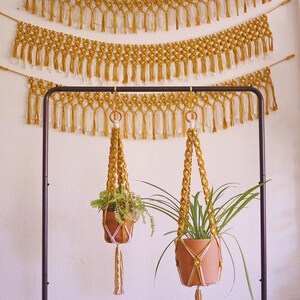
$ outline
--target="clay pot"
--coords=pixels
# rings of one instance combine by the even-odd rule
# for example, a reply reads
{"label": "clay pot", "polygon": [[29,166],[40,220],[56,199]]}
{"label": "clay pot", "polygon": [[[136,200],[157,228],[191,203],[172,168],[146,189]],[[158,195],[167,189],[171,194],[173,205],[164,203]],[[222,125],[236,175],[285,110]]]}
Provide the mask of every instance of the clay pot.
{"label": "clay pot", "polygon": [[[106,228],[104,226],[104,237],[106,242],[111,243],[117,243],[119,244],[126,243],[130,240],[131,236],[128,233],[132,234],[134,222],[130,221],[126,221],[124,227],[119,228],[119,229],[115,236],[113,241],[107,231],[107,229],[108,228],[108,229],[111,235],[114,235],[115,231],[116,231],[120,224],[116,221],[115,217],[115,213],[112,211],[108,211],[105,213],[103,211],[103,220],[105,220],[106,224],[107,228]],[[104,213],[105,215],[106,213],[106,218],[104,219]],[[127,228],[127,230],[124,229]]]}
{"label": "clay pot", "polygon": [[[201,252],[210,241],[210,239],[197,240],[189,239],[180,239],[175,242],[176,246],[175,252],[176,258],[176,263],[181,280],[182,284],[187,286],[202,285],[208,285],[213,284],[217,282],[219,278],[219,272],[220,270],[219,265],[221,257],[218,245],[215,239],[213,239],[210,246],[205,254],[202,258],[201,264],[203,277],[204,281],[200,277],[199,273],[195,266],[199,266],[199,260],[193,258],[184,245],[183,242],[187,245],[187,247],[193,251],[198,256]],[[194,267],[194,275],[191,279],[190,277]]]}

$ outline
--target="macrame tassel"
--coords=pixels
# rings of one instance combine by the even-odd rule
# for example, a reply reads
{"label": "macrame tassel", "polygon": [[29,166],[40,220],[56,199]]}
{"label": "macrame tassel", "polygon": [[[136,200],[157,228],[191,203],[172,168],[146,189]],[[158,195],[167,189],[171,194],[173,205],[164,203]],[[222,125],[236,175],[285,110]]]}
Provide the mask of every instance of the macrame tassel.
{"label": "macrame tassel", "polygon": [[273,51],[273,38],[271,37],[269,37],[269,51]]}
{"label": "macrame tassel", "polygon": [[252,46],[253,45],[249,44],[247,46],[247,54],[248,58],[251,58],[252,56]]}
{"label": "macrame tassel", "polygon": [[278,109],[278,107],[276,99],[274,87],[272,83],[271,84],[271,88],[273,100],[272,109],[275,111],[279,110]]}
{"label": "macrame tassel", "polygon": [[94,136],[96,136],[97,132],[96,119],[96,111],[94,111],[93,116],[93,126],[92,131]]}
{"label": "macrame tassel", "polygon": [[62,71],[65,72],[67,71],[66,62],[67,56],[68,55],[64,54],[62,56]]}
{"label": "macrame tassel", "polygon": [[[62,132],[66,132],[66,124],[65,111],[65,107],[66,106],[62,105],[62,119],[61,130]],[[83,134],[85,134],[84,131]]]}
{"label": "macrame tassel", "polygon": [[200,19],[200,12],[196,4],[195,6],[196,15],[195,20],[195,24],[196,26],[200,26],[200,22],[201,24]]}
{"label": "macrame tassel", "polygon": [[105,68],[104,79],[107,81],[109,81],[109,74],[110,66],[110,62],[106,62],[105,64]]}
{"label": "macrame tassel", "polygon": [[198,74],[198,61],[196,57],[192,62],[193,75],[194,74]]}
{"label": "macrame tassel", "polygon": [[32,0],[32,13],[35,14],[37,13],[37,7],[36,0]]}
{"label": "macrame tassel", "polygon": [[266,42],[265,38],[262,38],[261,41],[262,43],[263,53],[265,56],[268,51]]}
{"label": "macrame tassel", "polygon": [[247,13],[247,0],[244,0],[244,13]]}
{"label": "macrame tassel", "polygon": [[22,44],[21,51],[21,59],[24,60],[25,60],[25,54],[26,44]]}
{"label": "macrame tassel", "polygon": [[[256,0],[253,0],[253,7],[256,8]],[[245,0],[245,1],[246,1],[247,0]]]}
{"label": "macrame tassel", "polygon": [[70,64],[70,72],[73,74],[75,74],[75,55],[71,55]]}
{"label": "macrame tassel", "polygon": [[133,15],[132,30],[133,33],[137,33],[136,17],[136,16],[135,12]]}
{"label": "macrame tassel", "polygon": [[215,72],[215,62],[214,55],[213,54],[209,56],[210,62],[210,70],[211,72]]}
{"label": "macrame tassel", "polygon": [[231,68],[231,62],[230,53],[228,50],[225,54],[226,60],[226,68],[229,69]]}
{"label": "macrame tassel", "polygon": [[104,129],[103,134],[104,136],[108,136],[108,120],[107,111],[104,111]]}
{"label": "macrame tassel", "polygon": [[236,12],[237,16],[239,16],[239,0],[235,0]]}
{"label": "macrame tassel", "polygon": [[165,30],[168,31],[169,31],[169,20],[168,11],[166,11],[165,14],[165,19],[166,17],[165,22],[166,22],[165,27],[166,25]]}
{"label": "macrame tassel", "polygon": [[87,78],[90,78],[88,79],[92,78],[92,60],[90,59],[88,59],[86,67]]}
{"label": "macrame tassel", "polygon": [[234,63],[237,65],[239,61],[238,50],[237,49],[233,49],[234,59]]}
{"label": "macrame tassel", "polygon": [[189,13],[188,6],[185,7],[186,15],[186,27],[191,27],[190,18]]}
{"label": "macrame tassel", "polygon": [[25,9],[28,11],[30,8],[29,4],[29,0],[26,0],[25,5]]}
{"label": "macrame tassel", "polygon": [[27,124],[31,124],[31,113],[32,115],[31,110],[31,95],[32,95],[29,91],[28,95],[27,104]]}
{"label": "macrame tassel", "polygon": [[124,294],[123,281],[124,274],[123,273],[123,259],[121,250],[119,249],[119,245],[116,246],[115,255],[115,286],[114,293],[115,295],[119,295]]}
{"label": "macrame tassel", "polygon": [[206,58],[207,57],[203,56],[201,58],[201,73],[206,74],[207,73]]}
{"label": "macrame tassel", "polygon": [[31,65],[33,62],[32,53],[33,47],[31,43],[30,42],[28,49],[27,56],[27,60]]}
{"label": "macrame tassel", "polygon": [[226,17],[229,18],[230,18],[229,2],[229,1],[230,0],[225,0],[226,12]]}
{"label": "macrame tassel", "polygon": [[195,300],[202,300],[202,294],[201,290],[199,286],[198,285],[195,293]]}
{"label": "macrame tassel", "polygon": [[216,120],[214,108],[213,109],[212,113],[213,111],[213,131],[214,133],[217,132],[216,124]]}
{"label": "macrame tassel", "polygon": [[12,54],[13,58],[18,58],[18,53],[17,55],[18,51],[19,43],[19,39],[17,38],[14,43]]}
{"label": "macrame tassel", "polygon": [[167,127],[166,113],[164,111],[163,114],[163,138],[166,139],[168,138]]}
{"label": "macrame tassel", "polygon": [[218,67],[219,71],[223,71],[224,69],[222,59],[222,55],[219,53],[217,57],[218,59]]}
{"label": "macrame tassel", "polygon": [[131,81],[134,82],[136,81],[137,67],[137,65],[136,64],[132,64],[131,67]]}
{"label": "macrame tassel", "polygon": [[123,126],[123,135],[125,139],[128,139],[128,135],[127,124],[127,114],[128,113],[124,112],[123,117],[124,117]]}
{"label": "macrame tassel", "polygon": [[143,27],[146,33],[148,31],[147,26],[147,13],[144,13]]}
{"label": "macrame tassel", "polygon": [[49,51],[45,51],[44,60],[44,65],[45,67],[49,67],[50,63],[50,52]]}
{"label": "macrame tassel", "polygon": [[176,133],[176,113],[174,110],[172,113],[172,136],[175,137]]}
{"label": "macrame tassel", "polygon": [[164,79],[163,76],[163,67],[161,63],[159,64],[158,65],[158,81],[160,81]]}
{"label": "macrame tassel", "polygon": [[141,66],[141,81],[145,83],[146,81],[146,68],[145,64]]}
{"label": "macrame tassel", "polygon": [[69,15],[68,26],[72,26],[72,8],[70,5],[69,10]]}
{"label": "macrame tassel", "polygon": [[132,136],[135,141],[137,137],[136,134],[136,120],[135,122],[136,118],[136,114],[134,113],[133,112],[132,119]]}
{"label": "macrame tassel", "polygon": [[45,0],[42,0],[42,12],[41,13],[42,17],[45,17]]}
{"label": "macrame tassel", "polygon": [[176,78],[180,78],[181,74],[181,69],[180,62],[179,61],[175,63],[175,76]]}
{"label": "macrame tassel", "polygon": [[206,3],[206,8],[207,12],[206,10],[207,18],[207,22],[206,20],[207,24],[209,24],[211,23],[210,14],[210,8],[209,3]]}
{"label": "macrame tassel", "polygon": [[253,120],[252,114],[252,110],[251,97],[250,93],[247,93],[248,99],[248,120],[251,121]]}
{"label": "macrame tassel", "polygon": [[53,109],[53,127],[54,129],[58,128],[57,119],[57,102],[54,102]]}
{"label": "macrame tassel", "polygon": [[59,21],[57,22],[62,23],[63,23],[64,13],[64,4],[62,1],[60,5],[59,17]]}
{"label": "macrame tassel", "polygon": [[54,1],[56,0],[51,0],[50,5],[49,19],[50,21],[54,21]]}
{"label": "macrame tassel", "polygon": [[75,132],[75,108],[76,107],[72,106],[71,117],[71,132]]}
{"label": "macrame tassel", "polygon": [[205,132],[205,112],[203,107],[201,108],[202,118],[201,123],[202,127],[202,131]]}
{"label": "macrame tassel", "polygon": [[255,56],[259,56],[260,51],[259,50],[259,40],[257,39],[254,44],[255,48]]}
{"label": "macrame tassel", "polygon": [[101,62],[99,61],[96,62],[95,77],[100,78],[100,72]]}
{"label": "macrame tassel", "polygon": [[116,34],[117,28],[117,12],[116,12],[114,13],[113,14],[113,30],[114,34]]}
{"label": "macrame tassel", "polygon": [[102,16],[101,28],[101,32],[105,32],[106,24],[105,20],[106,16],[106,15],[104,12]]}
{"label": "macrame tassel", "polygon": [[142,130],[142,139],[147,139],[147,128],[146,117],[146,113],[143,113],[143,117]]}
{"label": "macrame tassel", "polygon": [[41,64],[41,49],[39,48],[37,48],[36,53],[35,65],[38,66],[42,65]]}
{"label": "macrame tassel", "polygon": [[122,83],[124,84],[128,83],[128,64],[126,63],[127,64],[123,64],[123,79]]}
{"label": "macrame tassel", "polygon": [[245,49],[244,45],[241,45],[240,50],[241,54],[241,58],[240,59],[242,62],[245,61]]}
{"label": "macrame tassel", "polygon": [[176,28],[178,31],[179,27],[179,9],[177,6],[176,11]]}
{"label": "macrame tassel", "polygon": [[80,8],[80,12],[79,27],[81,29],[83,29],[84,13],[84,8],[82,7]]}
{"label": "macrame tassel", "polygon": [[222,104],[223,114],[223,129],[227,129],[228,127],[226,117],[226,109],[224,104]]}
{"label": "macrame tassel", "polygon": [[155,12],[154,17],[154,26],[153,31],[156,32],[157,30],[157,15]]}
{"label": "macrame tassel", "polygon": [[244,122],[244,108],[242,96],[241,94],[239,97],[239,110],[240,120],[240,124],[243,124]]}
{"label": "macrame tassel", "polygon": [[166,76],[167,80],[170,80],[171,78],[171,67],[170,63],[166,63]]}
{"label": "macrame tassel", "polygon": [[149,67],[150,75],[149,73],[150,77],[150,81],[154,81],[155,79],[154,64],[152,64],[154,63],[150,64],[150,69]]}
{"label": "macrame tassel", "polygon": [[156,114],[157,113],[153,112],[152,117],[152,139],[155,140],[156,140]]}
{"label": "macrame tassel", "polygon": [[230,103],[230,126],[234,126],[234,111],[233,104],[233,100],[231,100]]}
{"label": "macrame tassel", "polygon": [[[113,76],[112,81],[118,82],[119,81],[118,76],[118,69],[119,65],[118,64],[114,64],[113,67]],[[108,81],[109,80],[109,76],[108,76],[104,79]],[[105,76],[108,74],[104,73],[106,74]]]}
{"label": "macrame tassel", "polygon": [[94,31],[95,29],[95,18],[94,11],[95,10],[91,9],[91,16],[90,25],[90,29]]}
{"label": "macrame tassel", "polygon": [[86,124],[85,119],[85,110],[82,110],[82,133],[85,134],[86,133],[85,122]]}

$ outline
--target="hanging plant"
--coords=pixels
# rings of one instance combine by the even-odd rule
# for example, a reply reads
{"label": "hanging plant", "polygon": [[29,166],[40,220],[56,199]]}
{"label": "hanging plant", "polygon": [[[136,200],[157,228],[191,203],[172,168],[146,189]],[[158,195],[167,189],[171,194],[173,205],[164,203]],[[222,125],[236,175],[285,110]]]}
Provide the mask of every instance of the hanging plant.
{"label": "hanging plant", "polygon": [[145,223],[146,216],[149,216],[153,235],[154,227],[154,218],[149,214],[145,205],[142,201],[140,196],[135,194],[130,191],[126,164],[124,156],[122,141],[120,137],[120,130],[119,125],[122,115],[115,111],[110,114],[110,119],[114,124],[112,129],[111,136],[109,159],[107,183],[106,190],[101,192],[98,199],[91,202],[91,206],[97,208],[103,212],[103,217],[104,237],[107,242],[117,244],[115,258],[115,289],[114,293],[118,295],[124,293],[123,282],[123,259],[122,254],[119,248],[119,244],[127,243],[132,238],[134,223],[141,217]]}
{"label": "hanging plant", "polygon": [[[189,287],[193,286],[197,286],[195,299],[202,299],[202,294],[199,287],[217,283],[220,278],[223,263],[222,259],[221,242],[225,245],[234,266],[233,256],[223,236],[228,235],[234,238],[238,245],[242,258],[250,295],[253,300],[253,296],[246,264],[243,253],[237,239],[228,232],[228,223],[236,216],[254,199],[260,194],[256,191],[263,183],[255,186],[242,193],[231,197],[222,204],[219,201],[227,190],[233,184],[226,184],[215,190],[208,187],[208,183],[198,135],[194,126],[196,114],[192,113],[193,120],[186,119],[190,122],[191,127],[187,132],[187,137],[184,166],[181,196],[180,201],[169,193],[161,188],[148,182],[143,182],[160,190],[160,192],[152,197],[143,199],[147,207],[158,210],[178,223],[178,229],[167,233],[168,234],[177,232],[177,236],[168,245],[164,250],[157,264],[155,274],[156,274],[162,258],[168,248],[175,242],[175,251],[176,263],[180,279],[182,284]],[[191,177],[193,146],[195,150],[202,184],[205,201],[205,205],[199,204],[199,199],[200,191],[193,197],[193,201],[190,200],[191,186]]]}

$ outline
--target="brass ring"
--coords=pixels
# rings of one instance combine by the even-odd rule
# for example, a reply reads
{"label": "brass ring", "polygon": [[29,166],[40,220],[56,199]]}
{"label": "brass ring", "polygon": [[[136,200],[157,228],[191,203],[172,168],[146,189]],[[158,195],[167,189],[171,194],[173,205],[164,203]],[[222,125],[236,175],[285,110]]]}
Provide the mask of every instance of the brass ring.
{"label": "brass ring", "polygon": [[[116,121],[120,122],[122,118],[122,115],[119,111],[115,110],[116,111],[112,111],[109,116],[110,121],[112,122],[116,122]],[[119,119],[116,117],[119,116]]]}
{"label": "brass ring", "polygon": [[[196,120],[197,120],[198,116],[196,112],[190,110],[186,112],[185,117],[186,121],[190,123],[191,121]],[[191,119],[190,120],[189,115],[191,115]]]}

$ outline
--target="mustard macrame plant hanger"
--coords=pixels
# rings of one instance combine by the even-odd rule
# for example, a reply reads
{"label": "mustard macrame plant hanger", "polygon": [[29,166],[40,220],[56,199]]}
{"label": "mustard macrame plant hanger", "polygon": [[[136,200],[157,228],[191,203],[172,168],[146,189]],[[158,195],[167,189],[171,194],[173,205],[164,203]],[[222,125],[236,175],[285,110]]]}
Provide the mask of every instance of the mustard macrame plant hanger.
{"label": "mustard macrame plant hanger", "polygon": [[[48,191],[49,187],[48,170],[49,125],[50,113],[49,102],[50,98],[53,93],[88,92],[106,92],[115,93],[114,87],[100,86],[57,86],[48,90],[44,96],[43,107],[43,160],[42,164],[43,168],[42,175],[42,300],[48,300],[48,284],[49,286],[48,276]],[[259,182],[262,183],[266,181],[265,152],[264,100],[260,91],[256,88],[249,86],[196,86],[192,87],[192,92],[250,92],[254,94],[258,97],[259,117],[258,135],[259,141],[259,163],[260,177]],[[266,239],[266,192],[265,185],[260,185],[260,211],[261,245],[261,300],[267,300],[267,262]],[[150,92],[189,92],[191,87],[183,86],[143,86],[139,87],[130,86],[126,87],[117,87],[118,92],[131,93]],[[194,136],[194,130],[190,130],[189,135]],[[180,228],[184,228],[180,222],[179,236],[181,236]],[[122,257],[118,256],[118,260],[122,261]]]}
{"label": "mustard macrame plant hanger", "polygon": [[[210,195],[210,189],[208,183],[206,171],[201,149],[200,142],[197,129],[195,127],[195,122],[197,118],[197,114],[191,110],[186,113],[186,119],[190,126],[187,132],[186,148],[185,153],[183,176],[181,194],[180,206],[178,224],[176,247],[176,250],[180,242],[186,251],[193,259],[193,265],[191,269],[188,282],[185,284],[181,277],[181,273],[179,267],[178,270],[182,284],[189,286],[197,285],[195,297],[196,300],[202,300],[202,294],[199,286],[207,286],[202,268],[202,263],[205,256],[214,241],[215,241],[218,248],[218,275],[216,280],[216,284],[219,281],[222,269],[222,258],[221,247],[218,236],[218,229],[216,223],[213,206],[212,204],[208,207],[209,219],[211,238],[209,242],[197,253],[190,248],[184,241],[183,237],[187,230],[187,225],[186,221],[189,216],[191,189],[191,181],[192,165],[193,147],[195,151],[198,167],[202,185],[205,202],[208,206]],[[194,284],[193,282],[196,277],[198,284]],[[176,258],[176,263],[178,268],[178,262]]]}
{"label": "mustard macrame plant hanger", "polygon": [[[114,195],[118,189],[125,188],[127,193],[130,193],[130,189],[124,153],[119,124],[122,118],[121,112],[113,111],[110,115],[110,119],[113,124],[110,141],[109,159],[107,180],[106,189],[110,196]],[[105,232],[109,238],[109,242],[116,244],[115,259],[115,285],[114,294],[119,295],[124,294],[123,279],[124,275],[123,270],[123,256],[119,246],[121,244],[126,243],[131,240],[133,231],[133,223],[130,227],[128,225],[125,219],[124,219],[122,224],[119,224],[115,230],[111,231],[107,223],[107,208],[103,212],[103,225]],[[116,242],[116,237],[120,231],[121,235],[121,240]],[[117,95],[116,89],[113,95]]]}

